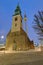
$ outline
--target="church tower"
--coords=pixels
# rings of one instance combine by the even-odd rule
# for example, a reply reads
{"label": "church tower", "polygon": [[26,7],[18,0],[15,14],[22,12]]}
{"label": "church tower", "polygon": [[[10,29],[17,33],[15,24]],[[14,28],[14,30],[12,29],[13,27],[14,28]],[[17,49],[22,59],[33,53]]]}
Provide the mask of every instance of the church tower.
{"label": "church tower", "polygon": [[13,18],[12,25],[11,32],[15,32],[20,31],[20,29],[22,26],[22,20],[21,11],[19,5],[20,4],[18,4],[15,10],[15,15],[14,13]]}
{"label": "church tower", "polygon": [[[30,40],[27,35],[27,34],[22,28],[22,18],[21,11],[19,5],[20,4],[18,4],[15,10],[12,21],[12,26],[8,34],[7,33],[6,41],[6,45],[5,49],[8,50],[12,51],[13,50],[19,51],[22,50],[27,50],[35,48],[34,47],[33,41],[30,41]],[[25,25],[26,27],[26,22],[27,20],[26,15],[24,17]],[[27,27],[26,30],[27,32]]]}

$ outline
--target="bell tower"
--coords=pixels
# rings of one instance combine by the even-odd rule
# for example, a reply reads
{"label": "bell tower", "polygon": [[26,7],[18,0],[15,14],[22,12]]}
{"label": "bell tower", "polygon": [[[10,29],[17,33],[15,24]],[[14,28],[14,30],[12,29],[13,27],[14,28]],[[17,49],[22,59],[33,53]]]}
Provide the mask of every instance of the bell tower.
{"label": "bell tower", "polygon": [[13,16],[12,25],[11,32],[15,32],[20,31],[20,29],[22,26],[22,20],[21,11],[19,5],[20,4],[18,4],[15,10],[15,14]]}

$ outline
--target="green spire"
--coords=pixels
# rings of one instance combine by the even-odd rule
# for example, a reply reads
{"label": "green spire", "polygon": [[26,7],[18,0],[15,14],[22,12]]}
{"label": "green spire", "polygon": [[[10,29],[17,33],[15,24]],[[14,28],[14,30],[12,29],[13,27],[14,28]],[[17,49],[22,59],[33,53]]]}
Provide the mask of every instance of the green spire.
{"label": "green spire", "polygon": [[14,16],[17,15],[21,15],[21,11],[19,5],[20,4],[18,4],[15,10],[15,12]]}

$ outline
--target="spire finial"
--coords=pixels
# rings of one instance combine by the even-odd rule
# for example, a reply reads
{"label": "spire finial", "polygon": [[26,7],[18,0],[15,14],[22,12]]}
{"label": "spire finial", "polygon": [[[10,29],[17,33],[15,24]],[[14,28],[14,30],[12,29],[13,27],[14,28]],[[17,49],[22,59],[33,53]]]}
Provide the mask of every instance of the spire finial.
{"label": "spire finial", "polygon": [[18,1],[18,6],[19,4],[19,0]]}

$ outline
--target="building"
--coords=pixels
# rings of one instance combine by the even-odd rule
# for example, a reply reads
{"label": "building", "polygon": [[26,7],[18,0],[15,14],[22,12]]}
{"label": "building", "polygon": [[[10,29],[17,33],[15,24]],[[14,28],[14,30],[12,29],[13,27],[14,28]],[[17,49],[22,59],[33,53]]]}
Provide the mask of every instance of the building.
{"label": "building", "polygon": [[[6,41],[6,45],[5,49],[8,50],[19,50],[17,51],[22,50],[26,50],[33,49],[34,48],[34,44],[32,40],[31,42],[30,40],[27,35],[27,34],[22,28],[22,19],[21,10],[19,6],[19,4],[18,4],[15,10],[15,12],[13,16],[12,22],[12,26],[8,34],[7,33]],[[24,19],[25,19],[26,22],[26,15]]]}

